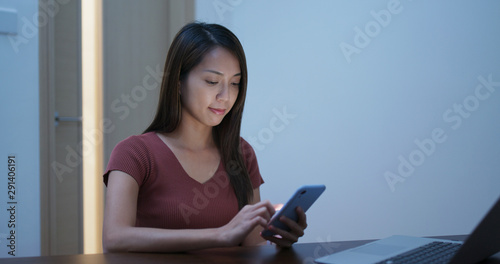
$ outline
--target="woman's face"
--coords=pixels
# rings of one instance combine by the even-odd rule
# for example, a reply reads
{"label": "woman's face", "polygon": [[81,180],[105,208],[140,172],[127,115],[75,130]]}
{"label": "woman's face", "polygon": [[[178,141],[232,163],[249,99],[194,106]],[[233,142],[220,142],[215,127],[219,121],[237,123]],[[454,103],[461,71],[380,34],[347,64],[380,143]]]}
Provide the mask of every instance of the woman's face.
{"label": "woman's face", "polygon": [[182,108],[182,122],[191,122],[196,126],[202,125],[212,127],[220,124],[224,117],[232,108],[238,96],[241,73],[239,62],[235,56],[226,49],[221,47],[216,47],[207,53],[199,64],[190,71],[184,81],[181,81],[180,87]]}

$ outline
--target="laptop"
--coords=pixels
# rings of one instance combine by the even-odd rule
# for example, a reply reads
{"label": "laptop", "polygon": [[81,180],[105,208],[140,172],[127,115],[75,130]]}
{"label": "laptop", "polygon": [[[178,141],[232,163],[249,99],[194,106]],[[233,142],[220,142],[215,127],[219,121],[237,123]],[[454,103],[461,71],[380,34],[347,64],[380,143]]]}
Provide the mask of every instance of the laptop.
{"label": "laptop", "polygon": [[[458,241],[397,235],[378,240],[361,246],[346,250],[316,259],[315,262],[325,264],[340,264],[344,263],[355,264],[382,263],[390,264],[405,263],[447,263],[451,264],[466,263],[476,263],[487,258],[500,251],[500,197],[464,242]],[[420,253],[423,251],[429,251],[427,255]],[[436,257],[438,260],[431,260]]]}

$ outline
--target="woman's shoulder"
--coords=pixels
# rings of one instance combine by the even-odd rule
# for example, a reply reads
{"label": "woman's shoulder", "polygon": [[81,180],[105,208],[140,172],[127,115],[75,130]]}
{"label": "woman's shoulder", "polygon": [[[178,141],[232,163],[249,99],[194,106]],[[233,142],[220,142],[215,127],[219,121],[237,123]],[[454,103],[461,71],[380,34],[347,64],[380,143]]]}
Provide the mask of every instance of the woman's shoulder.
{"label": "woman's shoulder", "polygon": [[250,149],[254,150],[253,149],[252,146],[242,137],[240,137],[240,145],[243,151]]}
{"label": "woman's shoulder", "polygon": [[242,137],[240,137],[240,144],[243,146],[249,145],[247,146],[251,145]]}
{"label": "woman's shoulder", "polygon": [[155,165],[151,146],[154,146],[154,138],[157,134],[153,133],[148,133],[130,136],[118,143],[115,147],[112,152],[107,166],[107,170],[104,176],[105,184],[107,181],[107,176],[110,171],[115,170],[120,170],[130,175],[141,185],[148,179]]}
{"label": "woman's shoulder", "polygon": [[240,143],[241,151],[243,155],[244,158],[248,160],[248,159],[252,159],[255,158],[255,152],[252,146],[242,137],[240,137]]}
{"label": "woman's shoulder", "polygon": [[253,188],[257,188],[264,182],[262,178],[260,173],[256,155],[254,150],[250,144],[244,139],[240,137],[241,152],[251,180]]}
{"label": "woman's shoulder", "polygon": [[147,145],[151,144],[155,139],[156,135],[155,132],[147,132],[147,133],[136,135],[132,135],[124,139],[117,144],[120,145],[130,145],[134,146]]}
{"label": "woman's shoulder", "polygon": [[121,141],[115,146],[114,151],[123,151],[144,152],[148,152],[154,144],[157,137],[155,133],[156,132],[149,132],[143,134],[130,136],[125,139]]}

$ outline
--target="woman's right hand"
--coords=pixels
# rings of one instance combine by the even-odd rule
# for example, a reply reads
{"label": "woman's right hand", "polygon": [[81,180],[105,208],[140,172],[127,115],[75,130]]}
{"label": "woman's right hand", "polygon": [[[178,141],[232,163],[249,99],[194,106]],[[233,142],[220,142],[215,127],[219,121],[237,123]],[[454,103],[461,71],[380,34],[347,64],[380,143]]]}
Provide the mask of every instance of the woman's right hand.
{"label": "woman's right hand", "polygon": [[259,225],[265,228],[267,225],[271,217],[275,212],[273,205],[269,201],[265,200],[252,205],[248,205],[244,206],[232,220],[227,224],[219,228],[220,237],[224,245],[229,246],[235,246],[240,245],[247,236],[255,227]]}

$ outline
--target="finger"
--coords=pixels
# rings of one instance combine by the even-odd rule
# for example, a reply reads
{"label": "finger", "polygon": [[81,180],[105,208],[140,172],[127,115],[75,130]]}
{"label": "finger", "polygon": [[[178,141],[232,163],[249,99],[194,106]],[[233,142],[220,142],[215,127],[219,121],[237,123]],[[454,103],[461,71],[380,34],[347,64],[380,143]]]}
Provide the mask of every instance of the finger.
{"label": "finger", "polygon": [[275,237],[267,237],[269,238],[264,238],[267,240],[271,242],[280,247],[290,247],[292,244],[290,242],[286,241],[283,240]]}
{"label": "finger", "polygon": [[269,221],[272,216],[269,211],[265,207],[261,207],[261,208],[256,209],[253,213],[258,216],[262,217],[263,218],[267,220],[265,221]]}
{"label": "finger", "polygon": [[305,213],[303,209],[300,206],[296,208],[296,212],[298,215],[298,224],[303,228],[301,229],[306,229],[307,227],[307,218]]}
{"label": "finger", "polygon": [[275,244],[280,247],[292,247],[290,246],[294,243],[293,242],[286,240],[283,239],[277,236],[261,236],[265,239]]}
{"label": "finger", "polygon": [[282,229],[276,227],[272,225],[271,225],[267,228],[270,230],[281,237],[282,240],[286,240],[292,244],[298,241],[299,236],[294,233],[288,232]]}
{"label": "finger", "polygon": [[251,226],[254,226],[259,225],[264,228],[268,227],[267,226],[268,220],[260,216],[256,216],[258,217],[255,217],[253,223],[254,221],[254,225]]}
{"label": "finger", "polygon": [[271,215],[274,215],[276,211],[274,207],[270,202],[269,200],[265,200],[261,202],[263,203],[263,204]]}
{"label": "finger", "polygon": [[[275,214],[275,210],[272,204],[267,200],[266,200],[255,204],[254,210],[259,210],[264,209],[270,217],[271,216]],[[259,212],[261,212],[260,210]]]}
{"label": "finger", "polygon": [[270,210],[270,202],[266,200],[267,201],[261,201],[252,205],[248,205],[244,206],[247,207],[251,210],[257,210],[261,208],[265,208],[267,210],[272,214],[274,214],[274,209],[272,210]]}
{"label": "finger", "polygon": [[301,226],[296,222],[289,218],[284,216],[281,216],[279,220],[290,228],[290,232],[299,237],[302,237],[304,234],[304,228]]}
{"label": "finger", "polygon": [[245,222],[254,227],[258,225],[265,227],[266,227],[268,223],[271,216],[270,215],[264,207],[260,207],[254,208],[254,206],[252,205],[246,205],[238,214],[240,220],[239,221]]}

